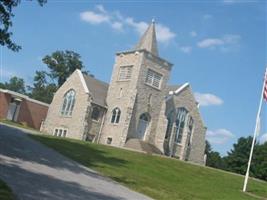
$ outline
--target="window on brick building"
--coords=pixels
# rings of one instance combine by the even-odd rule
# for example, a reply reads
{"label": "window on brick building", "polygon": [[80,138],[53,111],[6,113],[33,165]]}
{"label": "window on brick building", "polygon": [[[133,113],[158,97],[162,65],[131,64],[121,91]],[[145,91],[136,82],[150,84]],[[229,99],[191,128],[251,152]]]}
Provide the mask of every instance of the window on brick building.
{"label": "window on brick building", "polygon": [[145,82],[146,82],[146,84],[150,85],[157,88],[160,88],[162,77],[162,75],[150,69],[148,69]]}
{"label": "window on brick building", "polygon": [[63,103],[61,109],[61,115],[64,116],[70,116],[72,115],[73,107],[74,109],[75,99],[76,94],[75,91],[72,89],[68,91],[64,96]]}
{"label": "window on brick building", "polygon": [[184,131],[186,123],[188,111],[184,108],[178,108],[177,111],[177,115],[175,125],[175,142],[180,143],[182,142],[183,136]]}
{"label": "window on brick building", "polygon": [[120,120],[121,111],[120,110],[117,106],[115,109],[114,108],[112,112],[111,123],[115,124],[118,124]]}
{"label": "window on brick building", "polygon": [[131,79],[132,71],[132,67],[134,66],[121,66],[119,72],[119,79],[117,79],[121,81],[125,80],[129,80]]}

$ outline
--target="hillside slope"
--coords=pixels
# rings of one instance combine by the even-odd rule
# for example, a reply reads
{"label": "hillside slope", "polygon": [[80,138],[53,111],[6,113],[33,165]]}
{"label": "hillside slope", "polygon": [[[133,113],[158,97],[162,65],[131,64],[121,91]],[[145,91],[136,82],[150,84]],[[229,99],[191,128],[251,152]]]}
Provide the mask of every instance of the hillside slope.
{"label": "hillside slope", "polygon": [[[97,171],[130,188],[156,199],[164,199],[168,200],[172,199],[195,200],[241,200],[258,199],[243,193],[241,190],[243,183],[243,177],[225,172],[205,167],[194,165],[177,160],[163,157],[149,155],[125,150],[103,145],[94,144],[86,142],[74,140],[51,137],[47,136],[31,135],[31,137],[69,157],[84,165]],[[261,199],[267,198],[267,183],[262,181],[250,180],[248,187],[248,192],[262,197]]]}

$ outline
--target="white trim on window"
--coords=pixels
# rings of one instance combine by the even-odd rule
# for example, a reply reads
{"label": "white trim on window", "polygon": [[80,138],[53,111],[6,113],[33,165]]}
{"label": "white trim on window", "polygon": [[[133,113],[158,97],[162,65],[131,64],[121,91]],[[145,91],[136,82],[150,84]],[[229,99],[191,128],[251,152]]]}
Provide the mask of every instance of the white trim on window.
{"label": "white trim on window", "polygon": [[145,81],[146,84],[155,88],[159,89],[161,88],[161,84],[163,76],[163,75],[149,68],[148,68]]}
{"label": "white trim on window", "polygon": [[53,132],[53,136],[62,137],[66,137],[68,132],[68,129],[60,127],[56,127],[58,128],[55,128]]}
{"label": "white trim on window", "polygon": [[127,65],[129,66],[122,66],[119,68],[118,81],[127,81],[131,79],[133,66],[131,65]]}

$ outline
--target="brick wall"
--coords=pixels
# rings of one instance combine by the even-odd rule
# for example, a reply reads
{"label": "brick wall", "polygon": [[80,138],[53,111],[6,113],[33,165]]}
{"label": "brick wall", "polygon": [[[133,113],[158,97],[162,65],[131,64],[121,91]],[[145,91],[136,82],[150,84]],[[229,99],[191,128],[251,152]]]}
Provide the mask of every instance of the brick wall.
{"label": "brick wall", "polygon": [[8,106],[11,99],[11,96],[8,94],[7,94],[0,92],[0,118],[6,118],[7,113],[8,109]]}
{"label": "brick wall", "polygon": [[48,108],[47,106],[42,105],[23,99],[23,100],[20,105],[20,109],[17,121],[21,123],[25,122],[28,126],[33,127],[31,128],[39,129],[43,120],[45,120],[47,114]]}

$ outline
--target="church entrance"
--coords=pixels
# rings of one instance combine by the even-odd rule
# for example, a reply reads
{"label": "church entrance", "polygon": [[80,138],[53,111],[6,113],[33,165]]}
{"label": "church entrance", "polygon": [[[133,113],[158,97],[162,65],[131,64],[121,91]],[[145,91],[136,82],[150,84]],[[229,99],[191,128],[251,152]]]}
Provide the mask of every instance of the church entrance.
{"label": "church entrance", "polygon": [[21,99],[15,98],[12,97],[11,102],[9,104],[7,115],[7,117],[6,117],[8,120],[17,121],[18,116],[19,112]]}
{"label": "church entrance", "polygon": [[137,138],[142,139],[140,140],[144,140],[145,138],[146,133],[148,129],[150,120],[150,115],[148,113],[144,113],[140,116],[137,130]]}

